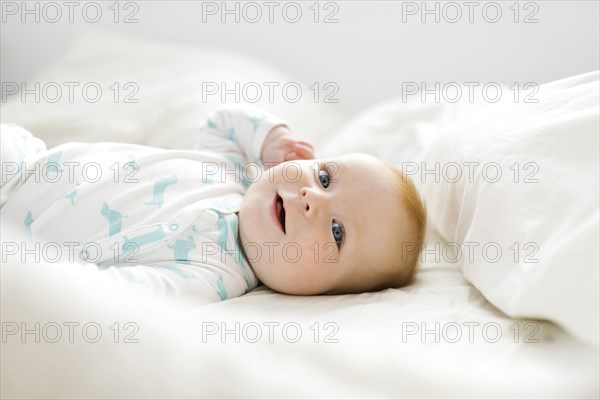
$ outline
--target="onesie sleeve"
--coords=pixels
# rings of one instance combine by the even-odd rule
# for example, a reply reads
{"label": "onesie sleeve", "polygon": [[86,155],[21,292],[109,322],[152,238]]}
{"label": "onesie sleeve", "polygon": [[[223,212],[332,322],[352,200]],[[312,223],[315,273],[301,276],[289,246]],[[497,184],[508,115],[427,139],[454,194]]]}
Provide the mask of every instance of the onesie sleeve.
{"label": "onesie sleeve", "polygon": [[134,292],[150,295],[183,307],[190,308],[221,301],[227,299],[227,291],[223,282],[223,278],[206,268],[172,262],[170,263],[165,262],[152,265],[137,265],[127,266],[121,265],[117,266],[113,265],[100,269],[104,276],[109,277],[112,282],[118,286]]}
{"label": "onesie sleeve", "polygon": [[252,162],[261,162],[260,155],[263,143],[269,132],[278,125],[289,126],[287,122],[256,107],[248,105],[228,105],[220,108],[211,113],[201,125],[195,150],[203,150],[217,152],[243,163]]}

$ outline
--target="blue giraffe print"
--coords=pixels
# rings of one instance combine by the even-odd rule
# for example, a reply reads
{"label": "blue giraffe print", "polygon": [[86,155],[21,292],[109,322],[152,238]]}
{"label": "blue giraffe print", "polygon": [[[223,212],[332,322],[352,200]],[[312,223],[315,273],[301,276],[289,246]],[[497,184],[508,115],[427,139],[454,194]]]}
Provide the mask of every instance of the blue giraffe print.
{"label": "blue giraffe print", "polygon": [[221,300],[224,300],[228,299],[228,294],[224,284],[223,278],[220,274],[216,282],[217,290]]}
{"label": "blue giraffe print", "polygon": [[127,161],[123,164],[124,174],[124,182],[138,182],[136,175],[140,168],[134,155],[129,154]]}
{"label": "blue giraffe print", "polygon": [[228,139],[234,142],[236,142],[236,137],[234,128],[231,127],[227,129],[227,135]]}
{"label": "blue giraffe print", "polygon": [[207,126],[212,129],[217,129],[218,127],[216,123],[211,119],[208,119],[207,122]]}
{"label": "blue giraffe print", "polygon": [[236,261],[242,270],[246,270],[242,262],[243,254],[239,244],[239,240],[237,240],[238,226],[238,219],[234,216],[232,214],[230,219],[229,220],[230,228],[234,233],[235,237],[234,244],[235,242],[236,252]]}
{"label": "blue giraffe print", "polygon": [[243,171],[244,165],[238,161],[236,157],[230,156],[226,156],[226,158],[229,162],[230,163],[234,165],[237,172],[236,175],[236,182],[240,177],[240,182],[245,189],[246,189],[250,186],[251,182],[246,175],[248,174]]}
{"label": "blue giraffe print", "polygon": [[219,236],[217,242],[218,245],[222,248],[226,247],[226,244],[229,233],[229,224],[228,224],[226,219],[223,215],[219,213],[218,218],[217,224],[218,226]]}
{"label": "blue giraffe print", "polygon": [[157,225],[157,229],[154,231],[134,237],[130,239],[126,236],[124,236],[124,242],[122,246],[122,250],[126,253],[130,253],[138,250],[141,246],[164,239],[166,235],[165,235],[163,227],[161,225]]}
{"label": "blue giraffe print", "polygon": [[196,247],[196,243],[191,235],[185,240],[177,240],[174,245],[167,244],[167,247],[173,249],[174,255],[175,260],[180,263],[189,264],[191,263],[188,258],[188,252]]}
{"label": "blue giraffe print", "polygon": [[242,172],[240,172],[241,176],[241,180],[240,182],[244,188],[245,189],[247,190],[251,184],[251,182],[246,175]]}
{"label": "blue giraffe print", "polygon": [[208,223],[205,223],[199,226],[195,225],[195,224],[191,226],[190,230],[192,235],[195,235],[208,230],[212,230],[213,221]]}
{"label": "blue giraffe print", "polygon": [[246,268],[243,263],[243,251],[240,245],[239,239],[237,241],[238,225],[238,219],[232,215],[231,222],[231,228],[233,232],[235,232],[236,238],[235,242],[236,252],[237,258],[236,256],[236,261],[241,270],[244,272],[244,279],[246,284],[245,293],[249,293],[252,289],[248,277]]}
{"label": "blue giraffe print", "polygon": [[49,154],[46,163],[47,171],[51,171],[58,175],[63,172],[59,164],[60,157],[62,156],[62,151],[60,151]]}
{"label": "blue giraffe print", "polygon": [[154,181],[153,197],[150,202],[145,202],[146,205],[158,206],[159,208],[163,206],[164,201],[164,197],[165,191],[169,185],[171,185],[177,182],[177,176],[176,174],[169,177],[159,179]]}
{"label": "blue giraffe print", "polygon": [[[228,251],[227,246],[227,239],[229,235],[229,231],[231,230],[235,236],[233,237],[237,238],[237,218],[231,214],[226,216],[219,213],[219,217],[217,223],[219,231],[219,237],[217,243],[220,247],[222,251]],[[244,273],[244,280],[246,284],[246,289],[250,288],[250,283],[245,269],[242,262],[242,255],[240,247],[237,239],[234,239],[235,247],[235,254],[234,254],[236,262],[240,268]]]}
{"label": "blue giraffe print", "polygon": [[31,239],[31,226],[34,221],[31,211],[29,211],[26,215],[24,222],[26,233],[26,235],[27,239]]}
{"label": "blue giraffe print", "polygon": [[109,222],[109,237],[120,233],[122,226],[122,219],[128,216],[123,216],[120,212],[110,209],[107,203],[103,202],[101,213]]}
{"label": "blue giraffe print", "polygon": [[74,202],[75,196],[76,198],[78,187],[81,185],[78,183],[76,183],[76,187],[74,188],[70,191],[64,196],[65,198],[70,200],[72,205],[74,206],[75,205]]}
{"label": "blue giraffe print", "polygon": [[262,117],[249,117],[249,119],[253,126],[254,131],[256,132],[259,126],[265,118],[265,116],[260,116]]}
{"label": "blue giraffe print", "polygon": [[135,156],[130,154],[129,156],[128,154],[128,159],[126,163],[123,165],[127,167],[126,170],[132,169],[133,173],[137,173],[135,172],[139,171],[139,165],[136,160]]}

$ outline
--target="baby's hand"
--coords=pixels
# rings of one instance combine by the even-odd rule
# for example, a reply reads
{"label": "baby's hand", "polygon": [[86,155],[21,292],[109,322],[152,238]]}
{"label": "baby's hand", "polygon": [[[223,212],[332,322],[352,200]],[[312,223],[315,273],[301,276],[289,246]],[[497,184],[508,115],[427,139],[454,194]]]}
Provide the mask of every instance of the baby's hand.
{"label": "baby's hand", "polygon": [[269,132],[262,147],[261,156],[264,165],[268,168],[279,164],[286,161],[308,159],[314,159],[314,147],[310,142],[293,138],[290,130],[284,126],[277,126]]}

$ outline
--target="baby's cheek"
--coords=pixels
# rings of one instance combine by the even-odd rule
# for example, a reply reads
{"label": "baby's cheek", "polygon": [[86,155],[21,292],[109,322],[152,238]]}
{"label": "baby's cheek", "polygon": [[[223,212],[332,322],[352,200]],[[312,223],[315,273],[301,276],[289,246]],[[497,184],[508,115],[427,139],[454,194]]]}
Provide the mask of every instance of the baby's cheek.
{"label": "baby's cheek", "polygon": [[292,263],[290,263],[296,272],[297,278],[307,284],[318,286],[330,275],[333,268],[338,268],[334,265],[336,264],[323,262],[323,254],[317,254],[314,247],[303,252],[302,257],[298,260]]}
{"label": "baby's cheek", "polygon": [[275,276],[271,281],[271,285],[266,284],[275,290],[290,294],[299,295],[316,295],[324,293],[331,288],[331,280],[328,275],[323,273],[324,271],[321,266],[314,263],[307,264],[305,263],[289,261],[282,261],[276,267],[278,271],[273,271]]}
{"label": "baby's cheek", "polygon": [[[286,242],[275,246],[270,249],[263,248],[261,261],[252,264],[253,268],[259,279],[267,286],[274,290],[290,294],[310,295],[322,293],[330,288],[338,266],[338,261],[330,257],[330,262],[323,262],[326,252],[316,252],[316,247],[305,247],[295,242]],[[269,256],[269,250],[273,252]]]}

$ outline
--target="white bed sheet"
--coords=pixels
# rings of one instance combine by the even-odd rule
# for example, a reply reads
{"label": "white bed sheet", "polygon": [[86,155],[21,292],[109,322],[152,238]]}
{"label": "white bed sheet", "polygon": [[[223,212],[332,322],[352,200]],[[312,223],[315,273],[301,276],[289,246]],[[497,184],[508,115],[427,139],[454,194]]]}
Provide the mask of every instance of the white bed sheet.
{"label": "white bed sheet", "polygon": [[[579,342],[551,322],[509,319],[486,301],[478,291],[465,281],[456,266],[433,262],[421,266],[415,284],[405,289],[355,295],[318,297],[284,296],[263,288],[242,297],[186,311],[166,307],[154,299],[139,298],[112,287],[93,270],[73,270],[72,266],[3,264],[2,269],[2,322],[26,322],[28,329],[33,329],[35,322],[63,324],[68,321],[81,323],[74,332],[74,343],[67,343],[66,328],[59,343],[33,342],[32,335],[23,343],[13,334],[2,346],[2,398],[216,398],[233,397],[256,398],[499,398],[595,398],[598,393],[598,351]],[[88,343],[79,329],[90,321],[99,325],[103,333],[102,341]],[[126,322],[133,322],[138,329],[130,339],[138,339],[139,343],[124,343],[124,334],[134,332],[124,328]],[[114,331],[108,327],[120,321],[120,339],[114,344]],[[458,339],[453,327],[461,326],[462,336]],[[439,333],[439,339],[432,333],[420,336],[424,329]],[[519,338],[515,339],[514,323],[520,326]],[[301,329],[301,338],[296,343],[296,327]],[[223,338],[219,335],[224,328],[231,331]],[[269,337],[269,323],[273,326],[272,343]],[[262,334],[255,344],[257,325]],[[468,330],[473,325],[472,342]],[[86,337],[94,338],[93,329]],[[283,334],[284,324],[291,324]],[[320,332],[315,344],[315,331]]]}
{"label": "white bed sheet", "polygon": [[[285,296],[262,287],[243,297],[186,311],[166,307],[155,299],[138,297],[113,287],[94,268],[73,270],[73,266],[10,262],[1,264],[1,315],[4,333],[8,323],[39,323],[96,322],[105,333],[100,341],[91,344],[76,335],[73,343],[23,340],[11,334],[2,344],[1,360],[2,398],[334,398],[361,397],[380,398],[597,398],[599,394],[599,350],[581,343],[551,322],[508,318],[487,301],[478,290],[465,281],[458,266],[429,259],[418,270],[416,282],[407,288],[355,295],[312,297]],[[458,109],[448,106],[392,102],[356,117],[329,139],[312,134],[321,155],[363,150],[394,162],[420,157],[436,135],[436,127],[453,117]],[[73,108],[55,107],[51,118],[25,112],[30,105],[12,104],[2,118],[20,117],[12,122],[38,127],[51,134],[73,115]],[[290,119],[311,118],[310,126],[318,126],[318,118],[331,112],[339,117],[328,121],[332,130],[344,114],[336,107],[294,107],[298,114]],[[130,128],[141,115],[129,113],[111,121],[111,127],[128,127],[130,141],[153,142],[150,130]],[[133,337],[139,343],[123,343],[123,334],[116,344],[110,326],[116,323],[133,322],[139,329]],[[203,336],[208,328],[222,325],[232,330],[240,323],[239,344],[231,333],[222,340],[216,335]],[[289,323],[303,330],[300,341],[289,343],[279,328]],[[81,42],[68,57],[89,55],[89,43]],[[417,327],[420,334],[424,327],[441,335],[437,342],[432,332],[423,338],[408,331]],[[262,337],[256,344],[251,342],[254,324],[262,327]],[[78,121],[66,137],[73,137],[73,131],[99,121]],[[428,234],[428,243],[444,242],[431,228]],[[268,341],[268,323],[275,323],[273,342]],[[339,342],[325,344],[325,335],[338,328],[331,338]],[[387,140],[389,146],[371,145],[377,137]],[[3,226],[2,241],[10,240],[9,227]],[[453,343],[456,325],[461,328],[462,337]],[[319,323],[319,339],[314,342],[315,323]],[[64,65],[59,62],[52,71],[59,72]],[[473,327],[472,343],[469,339],[469,325]],[[287,338],[292,340],[295,331],[292,327]],[[519,337],[515,340],[515,326],[519,326]],[[161,124],[161,129],[168,127],[168,118]],[[97,125],[91,132],[100,134]],[[497,326],[502,334],[496,339]],[[484,337],[483,325],[489,326]]]}

